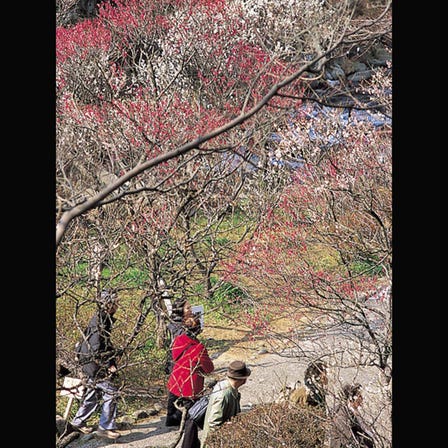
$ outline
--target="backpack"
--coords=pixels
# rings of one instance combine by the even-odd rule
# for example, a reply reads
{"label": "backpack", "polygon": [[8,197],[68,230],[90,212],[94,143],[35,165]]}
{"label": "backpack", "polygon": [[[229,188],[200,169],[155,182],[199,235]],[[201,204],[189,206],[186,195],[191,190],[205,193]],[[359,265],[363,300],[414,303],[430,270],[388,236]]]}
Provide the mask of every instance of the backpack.
{"label": "backpack", "polygon": [[204,421],[207,408],[209,401],[209,394],[204,395],[191,406],[188,411],[188,417],[196,423],[200,429],[203,429]]}

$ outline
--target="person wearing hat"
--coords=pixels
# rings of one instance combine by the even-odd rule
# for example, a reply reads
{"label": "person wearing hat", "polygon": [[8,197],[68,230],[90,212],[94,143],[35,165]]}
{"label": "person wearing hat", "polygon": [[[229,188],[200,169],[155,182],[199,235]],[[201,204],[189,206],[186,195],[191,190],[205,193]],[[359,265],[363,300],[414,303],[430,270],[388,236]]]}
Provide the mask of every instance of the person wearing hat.
{"label": "person wearing hat", "polygon": [[233,360],[228,366],[225,378],[216,384],[210,396],[205,417],[201,443],[201,448],[206,447],[206,439],[209,434],[241,412],[240,401],[241,395],[238,389],[247,382],[247,378],[251,375],[251,371],[242,360]]}
{"label": "person wearing hat", "polygon": [[87,426],[86,422],[97,409],[102,397],[102,404],[97,435],[110,439],[120,438],[120,433],[116,431],[117,427],[115,420],[117,412],[117,387],[111,380],[116,374],[117,367],[116,362],[116,352],[111,342],[111,330],[115,320],[114,315],[118,307],[118,298],[116,293],[110,290],[102,290],[97,300],[98,309],[89,322],[82,336],[82,341],[77,348],[77,359],[86,378],[86,388],[78,410],[71,422],[72,428],[85,434],[93,432],[93,427]]}

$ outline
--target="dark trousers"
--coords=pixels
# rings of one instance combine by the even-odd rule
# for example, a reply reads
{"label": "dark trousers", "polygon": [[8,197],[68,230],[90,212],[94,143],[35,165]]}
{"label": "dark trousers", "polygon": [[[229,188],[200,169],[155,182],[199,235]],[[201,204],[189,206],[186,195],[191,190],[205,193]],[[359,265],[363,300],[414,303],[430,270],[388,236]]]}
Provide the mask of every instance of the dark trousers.
{"label": "dark trousers", "polygon": [[179,426],[181,421],[182,415],[181,411],[180,411],[175,407],[174,403],[179,397],[175,395],[171,392],[168,393],[167,411],[167,415],[165,425],[168,426]]}
{"label": "dark trousers", "polygon": [[200,448],[200,441],[198,435],[198,427],[196,423],[191,419],[187,417],[185,424],[183,440],[181,448]]}

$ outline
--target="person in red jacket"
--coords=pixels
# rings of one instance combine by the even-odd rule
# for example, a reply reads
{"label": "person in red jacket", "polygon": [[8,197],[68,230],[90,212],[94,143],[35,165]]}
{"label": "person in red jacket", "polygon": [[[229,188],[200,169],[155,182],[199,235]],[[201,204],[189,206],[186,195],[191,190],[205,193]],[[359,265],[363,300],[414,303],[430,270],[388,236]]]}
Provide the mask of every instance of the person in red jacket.
{"label": "person in red jacket", "polygon": [[165,425],[168,426],[179,426],[182,418],[182,413],[174,404],[177,399],[182,398],[182,405],[188,409],[198,398],[204,387],[204,375],[211,373],[214,369],[214,365],[210,357],[206,348],[197,338],[202,330],[199,317],[188,317],[183,320],[185,332],[175,337],[172,347],[172,355],[174,362],[174,366],[167,383],[168,393],[167,415]]}

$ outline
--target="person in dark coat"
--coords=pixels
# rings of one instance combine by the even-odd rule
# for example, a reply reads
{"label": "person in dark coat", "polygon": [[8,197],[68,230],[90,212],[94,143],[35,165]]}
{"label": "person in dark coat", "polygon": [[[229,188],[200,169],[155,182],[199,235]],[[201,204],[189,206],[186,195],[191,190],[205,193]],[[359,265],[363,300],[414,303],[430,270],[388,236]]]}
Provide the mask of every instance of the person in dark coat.
{"label": "person in dark coat", "polygon": [[195,317],[192,311],[191,303],[184,298],[181,299],[177,300],[173,303],[173,307],[169,317],[169,322],[167,326],[168,333],[168,337],[166,342],[168,346],[167,351],[167,355],[165,363],[165,372],[168,376],[171,374],[173,365],[172,350],[173,344],[176,337],[186,332],[185,331],[184,320]]}
{"label": "person in dark coat", "polygon": [[245,362],[238,360],[234,360],[228,365],[226,377],[215,385],[210,396],[204,420],[203,432],[200,447],[205,448],[207,445],[207,436],[215,431],[224,424],[241,412],[241,395],[238,388],[244,385],[251,374],[251,369],[247,367]]}
{"label": "person in dark coat", "polygon": [[86,388],[78,410],[71,423],[73,428],[83,433],[90,433],[94,429],[86,425],[87,421],[97,409],[102,398],[102,405],[97,435],[114,440],[119,437],[120,433],[116,431],[117,427],[115,420],[117,412],[117,388],[112,380],[117,369],[116,360],[116,352],[111,342],[111,330],[116,319],[113,317],[118,307],[118,296],[112,291],[103,289],[98,300],[98,310],[90,320],[83,335],[83,339],[77,350],[77,355],[82,371],[86,378]]}
{"label": "person in dark coat", "polygon": [[338,406],[335,411],[333,419],[333,423],[331,428],[329,448],[375,448],[373,435],[369,427],[360,416],[358,408],[362,405],[363,397],[361,392],[362,387],[359,383],[352,385],[348,384],[344,385],[342,390],[343,400]]}
{"label": "person in dark coat", "polygon": [[189,318],[195,317],[192,311],[191,303],[185,299],[182,299],[174,302],[172,311],[170,316],[170,320],[167,326],[169,333],[169,340],[171,347],[175,338],[179,335],[185,332],[184,321]]}

